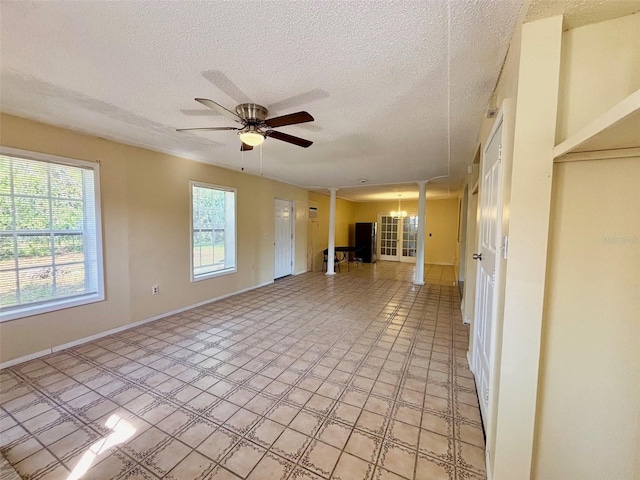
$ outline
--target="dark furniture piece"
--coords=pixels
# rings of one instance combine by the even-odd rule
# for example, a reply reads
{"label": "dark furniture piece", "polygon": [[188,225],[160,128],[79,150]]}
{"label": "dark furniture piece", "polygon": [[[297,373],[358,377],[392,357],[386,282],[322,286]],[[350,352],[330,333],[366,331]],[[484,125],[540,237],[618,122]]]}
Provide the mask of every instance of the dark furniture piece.
{"label": "dark furniture piece", "polygon": [[[335,246],[334,265],[337,266],[337,271],[340,272],[340,263],[343,262],[347,264],[348,271],[350,271],[350,264],[355,262],[357,266],[360,262],[358,255],[359,255],[360,251],[357,247],[353,246]],[[328,248],[323,251],[323,262],[322,271],[326,270],[328,259]]]}
{"label": "dark furniture piece", "polygon": [[[323,250],[323,257],[322,272],[324,272],[327,270],[328,258],[328,249]],[[340,260],[338,259],[337,252],[334,257],[334,270],[340,271]]]}
{"label": "dark furniture piece", "polygon": [[358,251],[357,257],[361,259],[363,263],[376,263],[377,231],[377,222],[359,222],[355,224],[355,246]]}

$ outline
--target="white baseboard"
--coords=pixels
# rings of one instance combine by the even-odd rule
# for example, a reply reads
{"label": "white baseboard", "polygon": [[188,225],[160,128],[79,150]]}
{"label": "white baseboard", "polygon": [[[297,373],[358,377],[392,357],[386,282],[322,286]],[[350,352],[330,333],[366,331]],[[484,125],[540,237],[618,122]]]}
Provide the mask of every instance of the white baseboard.
{"label": "white baseboard", "polygon": [[[153,317],[111,329],[103,332],[66,343],[57,346],[51,347],[51,353],[57,352],[99,339],[104,337],[130,329],[156,320],[165,316],[169,316],[175,312],[171,312],[158,317]],[[177,310],[175,313],[179,313]]]}
{"label": "white baseboard", "polygon": [[10,360],[0,364],[0,369],[8,368],[9,367],[38,358],[52,353],[51,349],[41,350],[42,351],[32,353],[18,358]]}
{"label": "white baseboard", "polygon": [[471,353],[468,349],[466,355],[469,367],[471,371],[474,375],[475,376],[474,368],[473,364],[471,360]]}
{"label": "white baseboard", "polygon": [[128,324],[96,334],[36,352],[7,361],[0,364],[0,370],[41,357],[73,347],[86,343],[117,333],[176,314],[216,301],[232,296],[266,286],[275,282],[269,281],[264,283],[237,291],[212,298],[187,306],[151,317],[143,320]]}

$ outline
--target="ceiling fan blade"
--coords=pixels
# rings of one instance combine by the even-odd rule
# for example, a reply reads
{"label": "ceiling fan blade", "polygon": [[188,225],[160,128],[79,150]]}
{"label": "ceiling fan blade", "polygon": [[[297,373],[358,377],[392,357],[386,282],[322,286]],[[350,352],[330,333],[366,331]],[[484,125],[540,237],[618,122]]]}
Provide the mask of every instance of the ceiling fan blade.
{"label": "ceiling fan blade", "polygon": [[202,98],[195,98],[196,101],[208,107],[222,115],[226,116],[231,119],[238,123],[242,123],[241,118],[233,112],[211,100]]}
{"label": "ceiling fan blade", "polygon": [[305,148],[309,147],[314,142],[297,137],[273,130],[267,130],[265,134],[270,137],[286,142]]}
{"label": "ceiling fan blade", "polygon": [[232,130],[239,130],[238,128],[234,127],[205,127],[203,128],[189,128],[177,129],[175,130],[180,132],[184,131],[211,131]]}
{"label": "ceiling fan blade", "polygon": [[242,142],[241,145],[241,151],[246,151],[253,150],[253,146],[248,145]]}
{"label": "ceiling fan blade", "polygon": [[314,121],[314,119],[308,112],[303,111],[295,113],[272,118],[265,121],[266,125],[271,128],[303,123]]}

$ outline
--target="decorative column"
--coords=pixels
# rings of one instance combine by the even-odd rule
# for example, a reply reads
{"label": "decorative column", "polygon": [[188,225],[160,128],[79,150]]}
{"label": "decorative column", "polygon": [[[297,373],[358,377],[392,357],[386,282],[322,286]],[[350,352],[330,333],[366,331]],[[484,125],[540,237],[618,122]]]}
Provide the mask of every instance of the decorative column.
{"label": "decorative column", "polygon": [[336,196],[337,188],[329,188],[330,194],[329,226],[328,241],[328,245],[327,268],[326,275],[335,275],[334,267],[335,249],[335,229],[336,207]]}
{"label": "decorative column", "polygon": [[416,261],[414,281],[414,285],[424,285],[424,271],[425,249],[425,239],[426,207],[426,189],[427,181],[417,181],[419,188],[418,217],[417,246],[416,244]]}

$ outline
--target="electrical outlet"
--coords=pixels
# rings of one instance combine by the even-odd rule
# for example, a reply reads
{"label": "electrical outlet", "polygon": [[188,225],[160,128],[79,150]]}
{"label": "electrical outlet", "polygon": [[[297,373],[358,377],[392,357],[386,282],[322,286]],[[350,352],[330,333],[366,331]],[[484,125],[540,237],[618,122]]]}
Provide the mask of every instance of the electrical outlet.
{"label": "electrical outlet", "polygon": [[156,285],[152,286],[152,295],[156,295],[159,294],[159,285]]}

